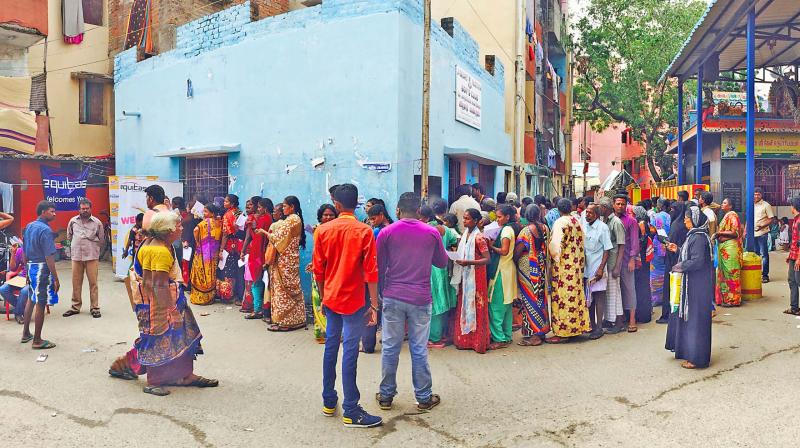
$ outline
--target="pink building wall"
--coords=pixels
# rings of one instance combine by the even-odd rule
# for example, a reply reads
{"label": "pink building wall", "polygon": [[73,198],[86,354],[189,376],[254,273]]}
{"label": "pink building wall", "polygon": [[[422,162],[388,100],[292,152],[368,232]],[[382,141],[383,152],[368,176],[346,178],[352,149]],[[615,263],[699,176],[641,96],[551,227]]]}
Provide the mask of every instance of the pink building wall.
{"label": "pink building wall", "polygon": [[577,123],[573,129],[573,151],[572,153],[573,163],[581,163],[581,149],[584,144],[584,133],[585,135],[585,145],[591,149],[591,157],[590,161],[599,163],[600,175],[600,182],[604,181],[611,173],[615,169],[619,171],[621,167],[621,159],[622,151],[621,134],[625,127],[620,124],[614,124],[605,129],[603,132],[597,132],[591,129],[590,125],[583,123]]}

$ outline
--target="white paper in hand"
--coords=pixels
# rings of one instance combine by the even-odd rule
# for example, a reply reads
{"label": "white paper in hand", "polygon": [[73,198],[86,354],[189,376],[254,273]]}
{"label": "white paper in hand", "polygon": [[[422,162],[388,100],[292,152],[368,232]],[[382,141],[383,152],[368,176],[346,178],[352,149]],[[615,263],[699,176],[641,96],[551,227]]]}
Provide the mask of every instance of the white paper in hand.
{"label": "white paper in hand", "polygon": [[243,213],[239,215],[239,216],[235,222],[236,227],[240,230],[244,230],[245,224],[246,226],[247,216]]}
{"label": "white paper in hand", "polygon": [[194,216],[198,218],[202,218],[203,217],[204,205],[198,201],[196,201],[195,204],[190,211]]}
{"label": "white paper in hand", "polygon": [[462,259],[458,251],[446,251],[447,255],[449,258],[449,259],[454,261]]}
{"label": "white paper in hand", "polygon": [[219,260],[218,267],[220,269],[224,269],[228,255],[228,253],[227,251],[223,251],[221,256]]}
{"label": "white paper in hand", "polygon": [[668,238],[668,234],[666,232],[663,228],[659,228],[658,230],[657,228],[657,234],[665,238]]}
{"label": "white paper in hand", "polygon": [[270,281],[269,277],[269,273],[268,269],[265,269],[263,273],[263,275],[262,279],[265,285],[265,291],[268,291]]}
{"label": "white paper in hand", "polygon": [[182,252],[182,259],[188,261],[191,259],[192,252],[192,248],[190,247],[184,247]]}
{"label": "white paper in hand", "polygon": [[494,240],[500,235],[501,227],[495,222],[493,222],[488,225],[484,227],[483,233],[484,237],[490,240]]}
{"label": "white paper in hand", "polygon": [[241,259],[237,261],[238,266],[241,267],[245,266],[248,263],[249,255],[248,253],[247,255],[245,255],[244,259]]}

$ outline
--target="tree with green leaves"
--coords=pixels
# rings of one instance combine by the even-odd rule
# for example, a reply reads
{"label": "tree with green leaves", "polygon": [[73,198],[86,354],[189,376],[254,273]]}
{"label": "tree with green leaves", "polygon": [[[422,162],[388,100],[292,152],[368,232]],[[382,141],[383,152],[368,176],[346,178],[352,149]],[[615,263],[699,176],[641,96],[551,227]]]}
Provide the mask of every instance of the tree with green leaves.
{"label": "tree with green leaves", "polygon": [[667,133],[677,125],[677,96],[676,81],[668,79],[659,84],[659,78],[680,49],[708,4],[701,0],[589,0],[584,16],[575,24],[577,73],[574,90],[576,120],[588,122],[594,130],[601,131],[614,122],[623,122],[632,129],[633,137],[644,145],[648,167],[654,180],[659,181],[673,171],[673,158],[665,153]]}

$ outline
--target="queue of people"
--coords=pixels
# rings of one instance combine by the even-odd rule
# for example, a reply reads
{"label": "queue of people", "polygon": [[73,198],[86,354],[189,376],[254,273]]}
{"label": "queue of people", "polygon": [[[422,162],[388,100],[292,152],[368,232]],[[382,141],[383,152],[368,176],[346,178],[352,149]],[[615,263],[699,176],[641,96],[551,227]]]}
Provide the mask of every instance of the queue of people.
{"label": "queue of people", "polygon": [[[131,349],[112,363],[109,375],[130,381],[147,374],[146,394],[169,395],[168,386],[216,387],[220,382],[195,375],[192,362],[203,352],[200,329],[189,305],[205,306],[216,302],[240,306],[246,320],[265,321],[270,332],[286,332],[306,328],[306,304],[300,280],[300,250],[307,248],[306,233],[313,239],[312,262],[303,268],[312,275],[310,308],[316,341],[323,345],[323,415],[334,416],[339,402],[334,383],[341,346],[342,416],[345,426],[370,427],[381,424],[381,418],[362,409],[356,377],[358,354],[375,352],[380,327],[382,379],[374,398],[382,410],[391,409],[397,392],[396,378],[401,345],[408,340],[417,409],[428,412],[442,401],[433,391],[428,351],[452,346],[481,353],[510,346],[515,330],[522,333],[517,345],[528,347],[567,343],[578,338],[596,340],[608,334],[636,333],[639,325],[651,322],[654,308],[662,308],[657,323],[668,325],[665,346],[688,369],[708,367],[711,357],[711,320],[716,307],[740,307],[743,229],[731,197],[716,205],[710,192],[679,192],[677,201],[658,198],[633,205],[625,193],[599,198],[521,198],[510,192],[489,199],[480,184],[459,186],[450,204],[439,198],[425,205],[415,193],[403,193],[398,200],[395,222],[382,199],[367,200],[365,222],[355,218],[359,191],[352,183],[330,187],[330,201],[317,208],[316,225],[307,227],[299,198],[289,195],[279,203],[257,195],[248,199],[241,211],[239,197],[231,193],[218,203],[201,197],[168,199],[157,184],[146,189],[148,211],[137,217],[124,251],[132,259],[127,283],[131,305],[139,323],[139,336]],[[25,228],[24,245],[14,266],[29,279],[20,320],[24,325],[22,341],[40,350],[56,346],[41,337],[45,305],[56,303],[59,281],[54,259],[55,248],[48,224],[55,216],[55,206],[44,201],[36,208],[39,218]],[[73,304],[64,317],[80,312],[80,284],[85,271],[90,282],[91,314],[99,318],[94,251],[82,245],[102,241],[87,201],[70,224],[72,238],[84,238],[73,267]],[[790,307],[785,313],[798,315],[800,197],[791,201],[794,219],[788,224]],[[772,210],[764,210],[756,226],[767,225]],[[33,318],[36,332],[28,331]]]}

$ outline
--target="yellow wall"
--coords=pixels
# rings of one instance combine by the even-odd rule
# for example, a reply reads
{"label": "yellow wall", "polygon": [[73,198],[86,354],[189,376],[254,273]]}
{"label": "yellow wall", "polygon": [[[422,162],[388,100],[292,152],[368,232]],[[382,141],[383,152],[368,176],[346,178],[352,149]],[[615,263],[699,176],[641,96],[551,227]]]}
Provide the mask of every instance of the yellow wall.
{"label": "yellow wall", "polygon": [[[113,111],[112,107],[113,89],[111,84],[106,85],[105,125],[79,124],[79,80],[71,78],[71,73],[81,71],[101,74],[112,75],[113,64],[108,55],[109,30],[107,26],[100,27],[86,24],[83,42],[78,45],[66,44],[63,40],[61,5],[61,0],[49,0],[49,35],[47,39],[47,88],[51,135],[53,140],[53,153],[58,154],[70,154],[86,156],[103,155],[113,153]],[[31,74],[43,73],[44,44],[31,47],[29,54],[29,69]],[[104,25],[108,24],[108,9],[106,4],[104,15]]]}
{"label": "yellow wall", "polygon": [[505,131],[512,135],[513,142],[514,114],[514,102],[515,86],[514,82],[515,0],[437,0],[433,0],[432,5],[432,18],[438,22],[445,17],[453,17],[462,25],[478,44],[480,51],[480,65],[484,63],[484,56],[491,54],[499,58],[505,69]]}

